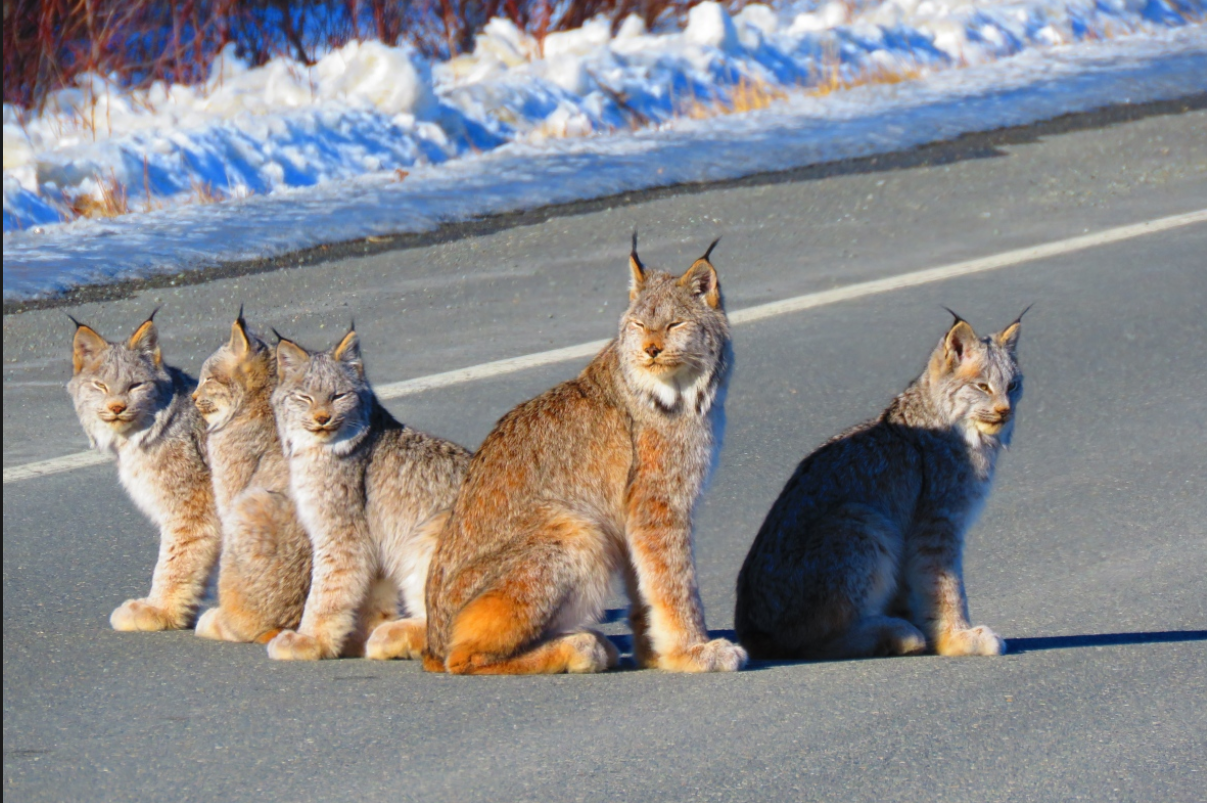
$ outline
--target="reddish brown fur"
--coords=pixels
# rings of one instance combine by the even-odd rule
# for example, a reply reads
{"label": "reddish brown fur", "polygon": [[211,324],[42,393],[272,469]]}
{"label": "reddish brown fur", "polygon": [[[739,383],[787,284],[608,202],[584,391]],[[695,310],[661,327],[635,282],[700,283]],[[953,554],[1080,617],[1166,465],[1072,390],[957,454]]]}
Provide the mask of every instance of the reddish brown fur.
{"label": "reddish brown fur", "polygon": [[745,652],[723,640],[708,641],[691,558],[691,511],[712,459],[714,399],[725,379],[728,333],[714,269],[700,259],[681,277],[647,271],[633,254],[631,303],[618,337],[579,376],[514,409],[501,420],[474,457],[433,560],[427,586],[428,632],[424,668],[460,674],[516,674],[601,671],[616,665],[617,653],[605,637],[584,628],[600,613],[613,572],[622,571],[631,600],[636,655],[641,664],[679,671],[735,670],[744,663]]}

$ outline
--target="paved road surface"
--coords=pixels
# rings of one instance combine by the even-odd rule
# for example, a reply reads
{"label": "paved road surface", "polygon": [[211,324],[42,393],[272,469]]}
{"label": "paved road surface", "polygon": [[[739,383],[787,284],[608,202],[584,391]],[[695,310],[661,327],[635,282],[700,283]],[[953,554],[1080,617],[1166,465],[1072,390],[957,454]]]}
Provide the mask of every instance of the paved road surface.
{"label": "paved road surface", "polygon": [[[1207,780],[1207,223],[1148,237],[781,316],[737,327],[726,446],[712,486],[699,508],[697,559],[710,628],[731,627],[735,573],[763,515],[798,459],[825,437],[878,411],[917,370],[946,323],[945,303],[982,328],[1001,326],[1033,300],[1020,347],[1028,381],[1014,448],[1004,456],[995,493],[971,539],[966,569],[973,616],[1009,638],[1011,654],[998,659],[911,659],[757,666],[738,675],[700,677],[629,671],[602,676],[504,679],[427,676],[415,664],[345,660],[306,665],[271,663],[260,646],[205,643],[188,633],[117,634],[107,628],[108,613],[123,599],[146,592],[156,535],[119,490],[111,465],[5,484],[3,523],[4,795],[11,800],[473,800],[1199,801]],[[682,269],[716,233],[726,235],[715,254],[730,310],[1207,207],[1207,113],[1200,111],[1060,134],[985,138],[912,158],[649,197],[423,247],[178,288],[68,310],[113,337],[128,331],[157,303],[168,358],[194,371],[222,338],[240,301],[252,320],[316,346],[333,340],[355,314],[372,379],[385,383],[610,336],[625,299],[627,232],[640,224],[647,262]],[[4,467],[78,453],[87,446],[64,393],[71,327],[59,310],[4,317]],[[389,406],[407,422],[474,446],[508,407],[575,373],[580,360],[400,398]],[[622,599],[615,598],[606,629],[623,641]]]}

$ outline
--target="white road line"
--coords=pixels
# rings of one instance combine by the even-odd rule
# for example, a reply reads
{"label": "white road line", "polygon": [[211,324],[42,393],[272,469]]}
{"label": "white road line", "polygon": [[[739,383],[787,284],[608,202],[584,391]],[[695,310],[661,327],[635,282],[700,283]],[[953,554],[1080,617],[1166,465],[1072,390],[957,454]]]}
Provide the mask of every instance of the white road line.
{"label": "white road line", "polygon": [[3,484],[50,475],[62,472],[104,464],[112,460],[108,454],[96,451],[89,451],[3,469]]}
{"label": "white road line", "polygon": [[[988,271],[1079,251],[1207,221],[1207,209],[1109,229],[1089,234],[948,265],[803,295],[736,311],[728,316],[735,326],[844,301]],[[381,399],[392,399],[571,360],[587,358],[599,351],[609,341],[599,340],[574,346],[501,360],[375,387]],[[101,464],[108,461],[108,457],[96,452],[86,452],[3,469],[3,484]]]}

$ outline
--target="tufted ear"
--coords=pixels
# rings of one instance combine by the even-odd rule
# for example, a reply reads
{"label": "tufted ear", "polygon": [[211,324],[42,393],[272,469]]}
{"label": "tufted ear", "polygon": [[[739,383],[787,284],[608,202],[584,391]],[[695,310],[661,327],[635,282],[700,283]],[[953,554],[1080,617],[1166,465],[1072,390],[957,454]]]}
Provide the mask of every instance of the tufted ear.
{"label": "tufted ear", "polygon": [[954,319],[951,326],[936,349],[935,357],[944,369],[949,371],[955,368],[963,361],[969,357],[978,342],[978,338],[972,327],[955,312],[948,309]]}
{"label": "tufted ear", "polygon": [[631,274],[630,287],[630,301],[636,298],[643,287],[646,279],[646,269],[639,257],[637,251],[637,232],[633,231],[632,242],[629,260],[629,265]]}
{"label": "tufted ear", "polygon": [[241,306],[237,320],[232,324],[230,340],[228,345],[234,355],[241,358],[247,355],[252,349],[252,343],[247,331],[246,324],[243,315],[243,310]]}
{"label": "tufted ear", "polygon": [[162,364],[162,358],[158,340],[158,332],[153,320],[157,308],[151,315],[130,337],[127,346],[132,350],[149,356],[157,368]]}
{"label": "tufted ear", "polygon": [[109,348],[109,344],[94,330],[72,318],[77,327],[73,340],[73,374],[77,374],[89,365],[96,361]]}
{"label": "tufted ear", "polygon": [[282,381],[300,374],[304,372],[310,361],[310,356],[307,351],[295,343],[284,338],[280,338],[276,350],[278,377]]}
{"label": "tufted ear", "polygon": [[711,243],[703,256],[697,260],[679,280],[679,284],[687,289],[695,296],[702,299],[706,304],[715,309],[720,306],[721,300],[719,281],[716,271],[709,260],[711,253],[721,238],[718,238]]}
{"label": "tufted ear", "polygon": [[334,359],[353,368],[362,376],[364,372],[358,336],[353,327],[333,350],[331,354]]}
{"label": "tufted ear", "polygon": [[1017,347],[1018,339],[1021,327],[1021,319],[1033,305],[1028,305],[1012,323],[995,336],[996,341],[1005,348],[1013,356],[1017,357]]}

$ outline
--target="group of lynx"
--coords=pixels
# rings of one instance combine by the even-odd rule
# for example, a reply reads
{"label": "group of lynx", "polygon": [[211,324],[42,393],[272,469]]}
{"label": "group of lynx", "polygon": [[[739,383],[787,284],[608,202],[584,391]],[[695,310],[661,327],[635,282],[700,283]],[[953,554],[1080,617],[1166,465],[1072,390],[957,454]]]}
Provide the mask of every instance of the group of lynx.
{"label": "group of lynx", "polygon": [[422,658],[425,670],[459,674],[519,674],[603,671],[618,666],[619,654],[608,638],[593,629],[617,573],[625,579],[636,664],[674,671],[735,671],[754,658],[807,659],[936,652],[945,655],[1000,655],[1005,643],[989,629],[969,625],[961,568],[963,538],[988,494],[997,454],[1010,440],[1014,408],[1023,392],[1015,354],[1020,322],[982,339],[959,316],[933,352],[926,370],[877,418],[829,441],[801,463],[767,517],[739,575],[735,630],[743,646],[707,636],[692,554],[692,513],[720,446],[723,399],[733,355],[719,282],[708,251],[679,277],[643,266],[633,243],[629,305],[618,334],[579,375],[505,414],[475,453],[401,424],[381,406],[367,380],[355,330],[328,351],[309,351],[280,335],[274,349],[254,335],[239,314],[227,342],[204,363],[198,382],[164,363],[151,318],[125,342],[110,342],[77,321],[69,392],[91,442],[116,456],[121,483],[162,532],[149,596],[125,602],[110,617],[115,630],[175,630],[192,624],[214,564],[218,563],[218,605],[195,619],[197,636],[264,643],[274,659]]}

